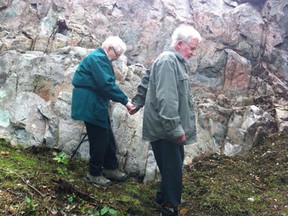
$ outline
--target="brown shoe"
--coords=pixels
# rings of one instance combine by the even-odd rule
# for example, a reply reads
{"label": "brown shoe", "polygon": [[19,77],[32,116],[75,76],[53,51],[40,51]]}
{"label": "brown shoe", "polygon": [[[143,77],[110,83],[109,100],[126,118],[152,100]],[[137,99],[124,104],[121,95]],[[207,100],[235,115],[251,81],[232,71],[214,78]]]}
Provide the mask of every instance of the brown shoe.
{"label": "brown shoe", "polygon": [[103,174],[106,178],[117,181],[123,181],[127,179],[127,174],[117,169],[112,170],[104,169],[103,172]]}
{"label": "brown shoe", "polygon": [[103,176],[102,175],[98,176],[93,176],[88,173],[87,172],[87,176],[84,177],[84,181],[91,183],[93,183],[99,186],[106,187],[112,184],[112,182],[108,179],[107,179]]}

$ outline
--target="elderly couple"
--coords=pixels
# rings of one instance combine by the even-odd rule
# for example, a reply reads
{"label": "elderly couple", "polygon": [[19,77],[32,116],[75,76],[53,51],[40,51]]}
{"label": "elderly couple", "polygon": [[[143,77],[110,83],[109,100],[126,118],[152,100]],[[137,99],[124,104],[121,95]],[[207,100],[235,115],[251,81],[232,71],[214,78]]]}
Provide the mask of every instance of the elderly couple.
{"label": "elderly couple", "polygon": [[193,143],[196,139],[196,131],[194,110],[187,69],[186,60],[195,54],[196,49],[201,40],[199,32],[189,25],[182,24],[173,32],[170,47],[159,55],[152,65],[151,69],[146,71],[137,89],[137,93],[131,102],[115,83],[115,76],[111,62],[119,58],[126,50],[126,44],[118,37],[108,37],[103,43],[101,47],[93,51],[80,62],[72,81],[74,87],[72,98],[72,119],[84,121],[89,139],[90,157],[87,176],[83,179],[89,182],[105,187],[111,184],[110,180],[121,181],[126,179],[127,175],[118,169],[115,139],[111,128],[108,110],[110,100],[123,104],[131,115],[135,114],[138,110],[144,106],[143,129],[143,139],[148,140],[151,144],[154,155],[161,174],[161,181],[156,193],[155,202],[161,206],[161,215],[179,215],[178,207],[181,202],[182,186],[182,169],[184,157],[184,145]]}

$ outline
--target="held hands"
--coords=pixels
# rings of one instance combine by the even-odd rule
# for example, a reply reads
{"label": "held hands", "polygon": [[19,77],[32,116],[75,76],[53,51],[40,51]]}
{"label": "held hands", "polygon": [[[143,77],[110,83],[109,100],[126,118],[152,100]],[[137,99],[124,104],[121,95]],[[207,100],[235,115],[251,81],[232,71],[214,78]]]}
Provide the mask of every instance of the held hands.
{"label": "held hands", "polygon": [[136,107],[138,106],[133,105],[133,107],[129,110],[131,111],[128,111],[130,115],[134,115],[140,108]]}
{"label": "held hands", "polygon": [[125,105],[130,115],[134,115],[140,108],[135,105],[129,101],[126,105]]}
{"label": "held hands", "polygon": [[132,109],[135,107],[129,100],[128,103],[125,105],[130,115],[131,108]]}

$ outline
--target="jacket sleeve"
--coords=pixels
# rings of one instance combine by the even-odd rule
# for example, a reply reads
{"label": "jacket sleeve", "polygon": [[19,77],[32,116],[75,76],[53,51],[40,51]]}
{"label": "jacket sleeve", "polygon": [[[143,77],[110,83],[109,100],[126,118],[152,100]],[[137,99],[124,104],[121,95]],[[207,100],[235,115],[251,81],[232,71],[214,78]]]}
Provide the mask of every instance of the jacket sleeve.
{"label": "jacket sleeve", "polygon": [[176,66],[172,58],[166,57],[158,62],[156,70],[156,88],[157,108],[164,128],[168,134],[173,140],[177,140],[178,136],[185,134],[184,130],[181,124],[179,113],[178,114],[179,101],[178,88],[177,90],[178,78],[177,73]]}
{"label": "jacket sleeve", "polygon": [[118,86],[115,82],[115,78],[113,68],[111,64],[107,64],[109,63],[103,59],[97,60],[100,58],[90,58],[88,62],[90,68],[92,72],[92,75],[96,84],[96,89],[103,98],[109,99],[115,102],[119,102],[123,104],[124,105],[126,105],[128,101],[128,98]]}
{"label": "jacket sleeve", "polygon": [[150,72],[149,68],[145,73],[141,80],[141,81],[137,88],[137,92],[135,96],[132,100],[133,104],[135,104],[139,109],[145,105],[145,102],[147,90],[149,82]]}

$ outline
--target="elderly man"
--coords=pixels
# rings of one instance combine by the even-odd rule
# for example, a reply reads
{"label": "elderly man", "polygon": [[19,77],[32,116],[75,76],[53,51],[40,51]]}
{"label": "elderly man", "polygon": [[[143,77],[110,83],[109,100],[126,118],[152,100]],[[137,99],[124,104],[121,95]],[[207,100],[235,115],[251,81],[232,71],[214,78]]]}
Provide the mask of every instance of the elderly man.
{"label": "elderly man", "polygon": [[74,75],[72,82],[74,86],[72,97],[72,118],[76,120],[82,120],[85,124],[89,140],[89,145],[90,155],[89,166],[87,175],[84,179],[88,182],[92,182],[100,186],[107,186],[111,184],[111,180],[121,181],[126,178],[126,174],[122,172],[118,169],[118,163],[116,155],[116,146],[114,136],[111,128],[108,109],[110,100],[122,103],[128,110],[133,106],[126,96],[115,83],[115,77],[113,67],[111,62],[119,58],[126,50],[126,45],[119,37],[111,36],[104,41],[101,47],[93,51],[81,61]]}
{"label": "elderly man", "polygon": [[160,54],[153,64],[151,70],[147,70],[138,87],[136,96],[132,100],[134,107],[128,112],[132,114],[136,113],[139,109],[145,105],[144,109],[143,126],[143,139],[150,141],[155,158],[162,178],[156,194],[155,202],[161,205],[161,213],[163,216],[174,215],[179,215],[178,211],[178,207],[181,202],[182,186],[182,171],[184,156],[184,149],[183,145],[196,142],[196,130],[194,110],[190,86],[188,79],[188,71],[185,60],[194,55],[197,47],[201,40],[200,34],[192,26],[186,25],[181,25],[173,32],[171,45],[168,50]]}

